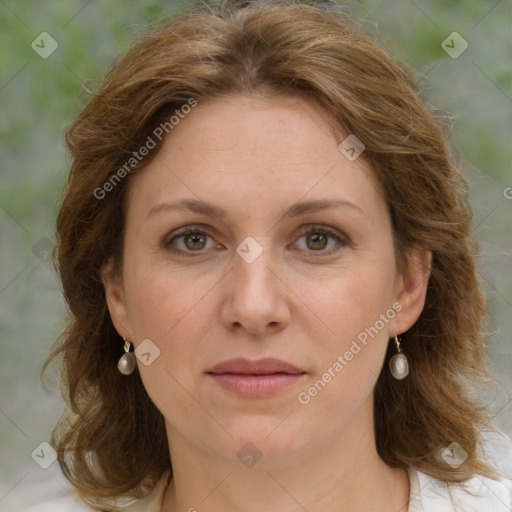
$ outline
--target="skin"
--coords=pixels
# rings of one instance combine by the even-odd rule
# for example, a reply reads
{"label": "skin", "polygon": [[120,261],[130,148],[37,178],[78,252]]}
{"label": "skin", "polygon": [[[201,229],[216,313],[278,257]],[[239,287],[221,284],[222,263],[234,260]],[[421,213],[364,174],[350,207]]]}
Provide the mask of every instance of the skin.
{"label": "skin", "polygon": [[[165,494],[161,512],[201,511],[215,512],[277,510],[282,512],[407,511],[409,491],[407,472],[387,466],[377,455],[373,426],[373,392],[389,340],[410,328],[423,310],[432,254],[417,248],[410,251],[408,271],[397,272],[389,211],[370,168],[361,156],[351,163],[337,148],[346,135],[336,130],[328,114],[313,103],[295,96],[268,99],[255,95],[234,95],[200,102],[170,133],[156,157],[145,170],[131,177],[127,200],[123,266],[117,274],[111,261],[102,269],[109,311],[118,332],[137,345],[149,338],[161,353],[148,367],[136,361],[148,394],[165,417],[174,476]],[[205,374],[214,364],[236,357],[274,357],[288,362],[307,372],[295,386],[269,398],[242,398],[228,393]],[[319,379],[365,328],[371,326],[398,300],[402,310],[305,406],[296,397]],[[163,208],[149,214],[157,205],[186,198],[206,200],[226,210],[225,218]],[[347,200],[358,207],[340,206],[285,219],[281,212],[293,203],[322,198]],[[344,243],[330,237],[325,243],[296,230],[313,224],[333,228],[346,238]],[[194,254],[190,258],[165,246],[178,228],[200,223],[208,236],[204,239],[187,236],[172,241],[174,249]],[[250,264],[236,253],[236,248],[248,235],[254,238],[264,251]],[[249,441],[261,452],[261,459],[251,469],[242,464],[236,453]]]}

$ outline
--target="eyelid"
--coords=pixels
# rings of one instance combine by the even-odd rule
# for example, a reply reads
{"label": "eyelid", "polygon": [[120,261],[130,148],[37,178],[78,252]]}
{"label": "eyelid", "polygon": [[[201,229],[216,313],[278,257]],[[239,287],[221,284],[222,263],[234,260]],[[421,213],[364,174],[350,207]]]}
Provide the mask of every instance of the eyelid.
{"label": "eyelid", "polygon": [[308,233],[312,231],[324,232],[328,234],[334,238],[337,238],[341,241],[348,242],[348,237],[338,229],[326,225],[320,224],[306,224],[301,226],[294,232],[294,236],[301,236]]}

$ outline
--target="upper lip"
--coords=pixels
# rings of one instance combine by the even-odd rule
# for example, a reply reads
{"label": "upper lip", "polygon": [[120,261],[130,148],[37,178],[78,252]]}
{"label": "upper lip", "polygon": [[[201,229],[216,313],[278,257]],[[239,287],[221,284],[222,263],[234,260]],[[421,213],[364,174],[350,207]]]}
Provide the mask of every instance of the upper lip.
{"label": "upper lip", "polygon": [[305,372],[294,366],[284,361],[273,358],[264,358],[252,361],[244,358],[236,358],[219,363],[206,372],[208,373],[219,374],[232,373],[230,374],[260,375],[281,373],[292,374],[303,374]]}

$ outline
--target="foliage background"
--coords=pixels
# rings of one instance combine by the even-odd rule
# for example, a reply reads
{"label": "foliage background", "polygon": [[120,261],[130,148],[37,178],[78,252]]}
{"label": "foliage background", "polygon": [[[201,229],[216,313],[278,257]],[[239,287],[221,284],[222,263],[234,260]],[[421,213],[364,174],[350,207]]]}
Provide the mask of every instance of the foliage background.
{"label": "foliage background", "polygon": [[[1,389],[0,394],[0,507],[4,510],[20,510],[26,505],[40,502],[64,486],[56,463],[45,470],[34,463],[31,454],[48,436],[61,411],[61,402],[57,392],[44,393],[38,375],[50,346],[64,325],[65,311],[57,279],[44,251],[52,248],[53,227],[70,159],[63,146],[63,130],[80,108],[90,89],[94,90],[118,55],[126,49],[144,26],[184,5],[173,1],[153,0],[133,2],[110,1],[0,0],[0,165],[1,173],[0,206],[1,239],[0,308]],[[512,46],[511,42],[512,8],[510,0],[426,0],[350,1],[350,9],[378,31],[392,53],[410,64],[418,73],[418,79],[430,102],[445,111],[452,127],[451,139],[461,155],[472,185],[471,198],[474,211],[474,226],[483,251],[480,274],[488,295],[490,315],[496,330],[489,339],[488,351],[494,371],[502,383],[498,397],[496,422],[510,435],[512,431],[512,345],[510,341],[512,310],[512,239],[511,235],[512,199],[507,199],[507,187],[512,187]],[[440,45],[453,30],[461,34],[470,46],[458,59],[451,59]],[[57,51],[44,60],[30,46],[42,31],[47,31],[59,44]]]}

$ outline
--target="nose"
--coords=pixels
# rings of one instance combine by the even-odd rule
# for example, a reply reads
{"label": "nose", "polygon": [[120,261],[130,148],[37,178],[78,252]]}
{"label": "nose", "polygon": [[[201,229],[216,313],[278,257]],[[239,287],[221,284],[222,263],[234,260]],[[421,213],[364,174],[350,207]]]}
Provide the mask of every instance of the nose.
{"label": "nose", "polygon": [[244,331],[253,335],[267,335],[283,329],[290,323],[290,308],[288,302],[290,292],[284,283],[284,278],[280,275],[270,249],[265,249],[254,261],[249,262],[236,252],[233,257],[233,267],[226,277],[223,300],[221,311],[221,320],[228,329]]}

